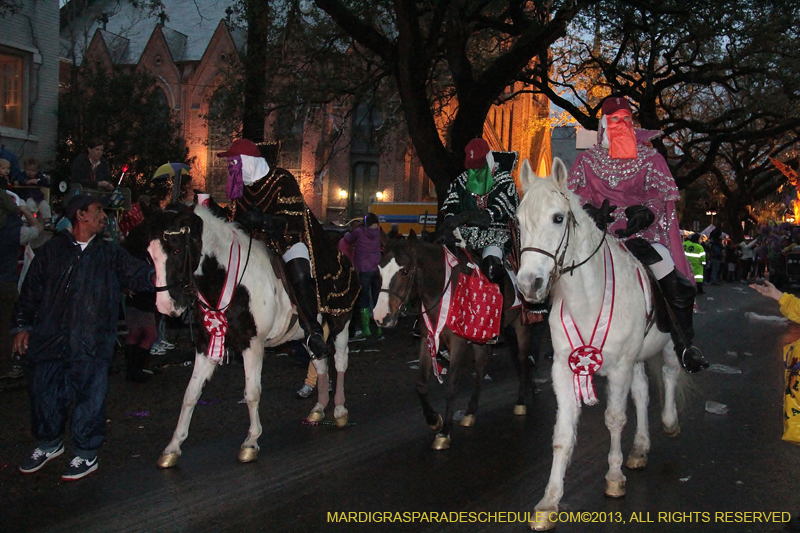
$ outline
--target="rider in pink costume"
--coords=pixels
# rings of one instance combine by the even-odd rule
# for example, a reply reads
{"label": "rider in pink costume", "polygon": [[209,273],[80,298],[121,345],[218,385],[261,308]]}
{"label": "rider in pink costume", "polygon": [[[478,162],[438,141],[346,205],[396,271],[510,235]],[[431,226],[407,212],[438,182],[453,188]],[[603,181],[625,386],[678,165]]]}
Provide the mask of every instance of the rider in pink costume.
{"label": "rider in pink costume", "polygon": [[659,133],[634,129],[630,104],[625,98],[612,96],[603,102],[597,145],[578,156],[570,172],[568,186],[588,203],[583,207],[595,220],[601,228],[607,224],[608,230],[625,240],[626,246],[654,275],[671,310],[670,331],[678,358],[686,372],[693,373],[709,367],[700,351],[691,344],[693,333],[692,319],[695,290],[691,268],[685,256],[675,209],[675,200],[679,199],[679,191],[663,156],[646,143]]}

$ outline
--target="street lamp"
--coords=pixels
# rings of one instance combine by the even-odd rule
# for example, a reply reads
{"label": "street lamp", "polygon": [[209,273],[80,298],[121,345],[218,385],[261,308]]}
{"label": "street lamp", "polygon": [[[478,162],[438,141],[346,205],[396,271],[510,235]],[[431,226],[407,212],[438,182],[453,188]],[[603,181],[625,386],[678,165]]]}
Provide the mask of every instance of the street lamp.
{"label": "street lamp", "polygon": [[375,196],[377,201],[381,201],[382,200],[384,196],[383,192],[379,191],[375,193]]}
{"label": "street lamp", "polygon": [[340,199],[344,200],[345,199],[348,197],[348,193],[346,190],[342,189],[340,189],[339,194]]}
{"label": "street lamp", "polygon": [[713,218],[717,213],[717,211],[713,209],[712,210],[708,210],[706,211],[706,215],[711,217],[711,225],[713,225]]}

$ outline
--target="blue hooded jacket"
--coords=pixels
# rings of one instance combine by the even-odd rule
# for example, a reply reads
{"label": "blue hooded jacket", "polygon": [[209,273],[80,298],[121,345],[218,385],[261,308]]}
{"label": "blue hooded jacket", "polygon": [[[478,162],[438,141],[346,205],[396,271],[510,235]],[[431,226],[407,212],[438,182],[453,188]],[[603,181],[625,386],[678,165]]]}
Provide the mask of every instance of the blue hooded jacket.
{"label": "blue hooded jacket", "polygon": [[135,258],[119,246],[104,240],[98,236],[92,239],[83,251],[71,232],[62,231],[38,250],[25,278],[19,299],[15,307],[16,328],[12,331],[31,330],[26,358],[32,363],[55,359],[82,360],[110,360],[113,355],[122,287],[136,292],[153,291],[154,268],[146,262]]}

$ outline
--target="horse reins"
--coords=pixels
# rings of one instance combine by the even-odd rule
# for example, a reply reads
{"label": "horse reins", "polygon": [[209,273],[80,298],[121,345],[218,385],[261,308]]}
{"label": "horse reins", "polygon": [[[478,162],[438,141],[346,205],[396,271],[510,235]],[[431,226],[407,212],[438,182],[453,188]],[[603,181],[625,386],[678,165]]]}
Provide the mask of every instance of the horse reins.
{"label": "horse reins", "polygon": [[[166,291],[179,285],[186,278],[189,280],[183,285],[183,289],[186,294],[195,294],[197,291],[192,282],[192,275],[188,272],[189,266],[188,240],[191,229],[187,226],[183,226],[177,231],[172,231],[164,230],[162,237],[166,240],[167,236],[184,235],[184,247],[186,250],[183,267],[181,270],[181,277],[173,283],[160,287],[156,286],[154,291],[159,292]],[[236,284],[237,288],[241,284],[248,265],[252,247],[252,242],[253,238],[252,233],[249,236],[248,249],[244,266],[240,277]],[[215,309],[200,302],[202,306],[211,311],[223,311],[220,309]]]}
{"label": "horse reins", "polygon": [[[409,270],[410,279],[404,296],[390,289],[385,289],[381,288],[379,292],[384,292],[401,300],[401,304],[397,312],[403,316],[414,316],[422,314],[422,308],[419,312],[409,313],[408,310],[408,303],[413,285],[416,280],[416,274],[420,269],[416,265]],[[442,291],[431,306],[427,309],[430,311],[438,306],[452,281],[453,271],[451,270],[450,274],[444,285]]]}
{"label": "horse reins", "polygon": [[[578,263],[572,262],[572,264],[565,267],[564,262],[567,249],[569,245],[571,229],[578,224],[571,210],[567,214],[567,220],[566,227],[554,254],[548,251],[537,247],[524,247],[519,251],[518,264],[518,268],[520,265],[522,253],[531,252],[539,253],[554,260],[554,265],[549,277],[547,292],[548,294],[552,286],[564,273],[571,273],[578,268],[585,264],[595,256],[605,242],[607,233],[607,227],[603,227],[603,235],[597,246],[588,257]],[[517,230],[511,221],[512,232],[515,236],[518,235]]]}
{"label": "horse reins", "polygon": [[[177,286],[179,286],[186,276],[186,272],[188,269],[188,252],[184,257],[184,264],[180,271],[181,275],[179,279],[172,283],[169,283],[163,286],[155,286],[155,292],[160,292],[167,291]],[[177,231],[172,231],[164,230],[161,237],[166,241],[167,236],[184,235],[184,248],[188,248],[187,243],[188,236],[191,230],[188,226],[183,226]],[[185,285],[181,288],[188,294],[192,293],[191,281],[187,281]],[[187,277],[191,280],[191,276]]]}

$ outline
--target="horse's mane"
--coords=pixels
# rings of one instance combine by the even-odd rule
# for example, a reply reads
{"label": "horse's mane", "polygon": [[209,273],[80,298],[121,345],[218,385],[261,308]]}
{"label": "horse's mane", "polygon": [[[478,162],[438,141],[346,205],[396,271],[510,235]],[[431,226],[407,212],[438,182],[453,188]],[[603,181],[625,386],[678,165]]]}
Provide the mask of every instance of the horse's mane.
{"label": "horse's mane", "polygon": [[[218,217],[204,207],[198,205],[194,207],[194,213],[203,221],[203,251],[215,256],[220,263],[227,263],[230,254],[231,238],[231,232],[235,233],[242,248],[242,261],[249,261],[247,271],[261,273],[271,268],[269,253],[263,243],[257,239],[253,239],[236,224]],[[249,250],[249,258],[245,259]]]}

